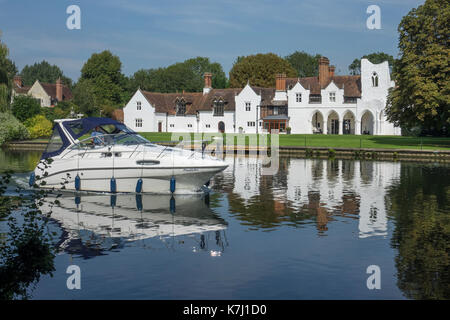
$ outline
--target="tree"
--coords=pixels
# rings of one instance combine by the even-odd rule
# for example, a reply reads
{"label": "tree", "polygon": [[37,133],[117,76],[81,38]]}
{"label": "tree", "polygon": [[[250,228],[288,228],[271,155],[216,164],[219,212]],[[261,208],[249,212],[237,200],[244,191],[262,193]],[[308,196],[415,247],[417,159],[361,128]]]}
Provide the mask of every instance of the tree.
{"label": "tree", "polygon": [[266,54],[259,54],[242,57],[237,58],[230,72],[230,87],[244,87],[248,82],[252,85],[266,87],[275,87],[276,74],[281,73],[285,73],[289,77],[297,77],[297,71],[292,67],[288,61],[271,52]]}
{"label": "tree", "polygon": [[395,60],[393,56],[385,53],[383,52],[377,52],[369,54],[363,56],[359,59],[354,59],[352,63],[348,67],[351,75],[359,75],[361,72],[361,59],[365,58],[367,59],[372,63],[376,64],[381,63],[385,61],[388,61],[390,69],[393,71],[394,63]]}
{"label": "tree", "polygon": [[72,86],[72,80],[64,75],[62,71],[58,66],[54,65],[50,65],[47,61],[43,60],[42,62],[36,63],[30,66],[26,65],[22,70],[20,74],[24,85],[29,86],[33,85],[36,80],[38,80],[43,83],[56,83],[57,78],[61,78],[62,82],[66,85],[71,88]]}
{"label": "tree", "polygon": [[84,114],[90,116],[99,114],[100,107],[96,102],[94,90],[94,86],[90,80],[85,80],[83,81],[79,81],[76,86],[73,93],[74,97],[73,100],[74,104],[78,107],[76,111]]}
{"label": "tree", "polygon": [[450,67],[449,63],[450,51],[449,41],[450,27],[450,0],[426,0],[424,4],[412,10],[402,19],[398,28],[399,34],[399,43],[400,59],[396,62],[394,74],[396,81],[396,86],[389,93],[386,110],[387,118],[395,124],[407,129],[418,126],[434,134],[448,134],[450,122]]}
{"label": "tree", "polygon": [[19,95],[15,97],[14,96],[14,100],[11,106],[11,110],[13,114],[19,121],[23,122],[32,117],[40,113],[41,113],[41,107],[39,101],[34,98],[30,96],[26,95]]}
{"label": "tree", "polygon": [[137,88],[150,91],[163,92],[175,92],[184,90],[191,92],[201,92],[204,86],[204,73],[209,72],[213,73],[212,80],[212,86],[215,88],[225,88],[227,85],[227,79],[222,67],[219,63],[211,63],[209,59],[204,57],[198,57],[186,60],[184,62],[172,64],[166,68],[150,69],[142,69],[137,71],[130,79],[129,86],[129,90],[134,93]]}
{"label": "tree", "polygon": [[313,55],[307,54],[309,53],[296,51],[290,55],[286,56],[285,58],[292,66],[297,72],[297,77],[309,77],[318,76],[318,62],[321,55],[317,54]]}
{"label": "tree", "polygon": [[[118,56],[113,55],[110,51],[106,50],[100,53],[93,53],[82,68],[80,80],[77,86],[87,82],[95,98],[95,105],[112,105],[117,106],[125,102],[122,98],[123,91],[126,86],[126,78],[121,71],[122,64]],[[83,90],[78,92],[80,93],[84,91]]]}
{"label": "tree", "polygon": [[[17,69],[15,65],[8,57],[9,52],[7,47],[0,39],[0,112],[4,112],[9,110],[9,105],[11,97],[11,92],[12,82],[13,76],[17,73]],[[1,30],[0,32],[0,38],[1,36]]]}

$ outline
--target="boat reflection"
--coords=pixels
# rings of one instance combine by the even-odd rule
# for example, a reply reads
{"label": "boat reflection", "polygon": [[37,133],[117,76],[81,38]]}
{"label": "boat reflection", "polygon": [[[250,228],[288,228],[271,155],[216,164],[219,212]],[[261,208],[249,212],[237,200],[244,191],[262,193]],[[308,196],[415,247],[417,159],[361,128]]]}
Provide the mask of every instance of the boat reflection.
{"label": "boat reflection", "polygon": [[119,194],[115,195],[97,194],[78,194],[68,193],[58,198],[59,204],[52,209],[51,217],[60,227],[63,231],[59,238],[57,245],[60,251],[81,256],[87,258],[105,254],[105,251],[117,250],[126,246],[134,245],[149,249],[155,249],[168,248],[174,250],[178,247],[188,247],[191,252],[208,252],[213,256],[221,255],[228,244],[225,233],[228,224],[208,207],[209,195],[190,195],[173,197],[169,195]]}

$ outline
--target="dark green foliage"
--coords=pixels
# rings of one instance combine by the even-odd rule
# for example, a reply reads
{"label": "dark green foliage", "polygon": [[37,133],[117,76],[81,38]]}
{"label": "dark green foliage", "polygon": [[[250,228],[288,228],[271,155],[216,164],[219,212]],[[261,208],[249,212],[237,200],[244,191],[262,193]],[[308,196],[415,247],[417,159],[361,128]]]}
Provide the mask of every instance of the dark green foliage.
{"label": "dark green foliage", "polygon": [[242,57],[237,58],[230,72],[230,87],[237,88],[244,87],[249,82],[252,86],[271,87],[275,87],[276,74],[283,73],[288,77],[297,77],[297,72],[288,61],[271,52],[266,54],[259,54]]}
{"label": "dark green foliage", "polygon": [[321,55],[318,54],[312,55],[302,51],[297,51],[285,57],[285,58],[292,66],[297,72],[297,77],[309,77],[318,76],[318,62]]}
{"label": "dark green foliage", "polygon": [[15,97],[13,102],[11,106],[11,110],[13,114],[19,121],[23,122],[28,119],[33,117],[41,112],[41,107],[39,102],[34,98],[30,96],[26,95],[20,95]]}
{"label": "dark green foliage", "polygon": [[57,78],[61,78],[62,82],[70,88],[72,87],[72,80],[64,75],[62,71],[58,66],[54,65],[50,65],[47,61],[43,60],[42,62],[36,63],[30,66],[26,65],[22,70],[20,74],[22,77],[22,81],[25,86],[32,86],[37,79],[42,83],[56,83]]}
{"label": "dark green foliage", "polygon": [[419,127],[433,135],[448,135],[450,124],[450,42],[449,38],[450,30],[450,0],[427,0],[424,4],[410,11],[402,20],[398,28],[400,57],[396,64],[394,74],[396,81],[396,86],[389,94],[386,111],[388,120],[401,127],[407,129]]}
{"label": "dark green foliage", "polygon": [[168,93],[180,91],[195,92],[201,92],[204,86],[204,73],[208,72],[212,73],[212,84],[213,88],[225,88],[227,85],[227,80],[220,63],[211,63],[209,58],[201,57],[197,57],[178,63],[171,65],[166,68],[150,69],[140,69],[129,79],[129,90],[132,94],[139,88],[148,91]]}
{"label": "dark green foliage", "polygon": [[84,114],[88,116],[93,116],[99,114],[100,107],[96,102],[95,90],[93,82],[89,80],[85,80],[83,81],[79,81],[76,86],[73,92],[74,97],[73,102],[78,107],[76,111]]}
{"label": "dark green foliage", "polygon": [[359,59],[354,59],[354,61],[349,66],[349,68],[350,74],[355,75],[359,75],[361,72],[361,59],[365,58],[367,59],[372,63],[376,64],[381,63],[385,61],[388,61],[390,68],[392,72],[395,64],[395,60],[393,56],[385,53],[383,52],[376,52],[374,53],[368,54],[363,56]]}
{"label": "dark green foliage", "polygon": [[[9,52],[7,47],[0,39],[0,112],[5,112],[9,110],[9,106],[11,98],[12,79],[17,72],[17,69],[14,63],[8,57]],[[0,32],[0,38],[1,36],[1,30]]]}

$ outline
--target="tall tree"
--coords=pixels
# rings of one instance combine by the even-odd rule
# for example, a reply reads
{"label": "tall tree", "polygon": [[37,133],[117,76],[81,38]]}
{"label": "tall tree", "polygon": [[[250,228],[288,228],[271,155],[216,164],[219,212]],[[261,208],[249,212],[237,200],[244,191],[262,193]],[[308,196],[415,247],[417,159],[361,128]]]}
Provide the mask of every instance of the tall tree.
{"label": "tall tree", "polygon": [[125,102],[122,101],[123,95],[123,91],[126,86],[126,79],[121,70],[122,64],[118,56],[113,55],[110,51],[106,50],[100,53],[93,53],[82,68],[80,80],[77,86],[87,81],[94,95],[96,105],[110,105],[117,106]]}
{"label": "tall tree", "polygon": [[398,28],[400,57],[396,64],[394,74],[396,81],[396,87],[390,92],[387,103],[386,112],[388,120],[392,121],[397,125],[407,129],[417,126],[435,134],[449,134],[450,118],[450,42],[449,38],[450,30],[450,0],[426,0],[424,4],[410,11],[402,20]]}
{"label": "tall tree", "polygon": [[138,70],[130,79],[129,88],[133,93],[138,88],[150,91],[163,92],[173,92],[185,90],[192,92],[201,92],[204,86],[204,73],[209,72],[213,73],[212,84],[213,88],[225,88],[227,85],[227,79],[222,67],[219,63],[211,63],[209,58],[201,57],[189,59],[183,62],[172,64],[166,68],[150,69],[147,70],[143,69]]}
{"label": "tall tree", "polygon": [[9,104],[11,96],[11,89],[13,76],[17,73],[17,69],[14,63],[8,57],[9,52],[7,46],[1,40],[1,30],[0,32],[0,112],[3,112],[9,110]]}
{"label": "tall tree", "polygon": [[297,77],[297,72],[288,61],[271,52],[266,54],[259,54],[242,57],[238,57],[233,66],[230,72],[230,87],[244,87],[248,81],[252,85],[266,87],[275,87],[275,77],[277,73],[285,73],[289,77]]}
{"label": "tall tree", "polygon": [[369,54],[363,56],[359,59],[354,59],[352,63],[348,67],[351,75],[359,75],[361,72],[361,59],[365,58],[369,60],[371,62],[375,64],[381,63],[385,61],[388,61],[391,71],[393,71],[394,63],[395,60],[393,56],[385,53],[383,52],[377,52]]}
{"label": "tall tree", "polygon": [[297,72],[297,77],[309,77],[318,76],[318,62],[321,55],[317,54],[313,55],[307,53],[303,51],[295,51],[295,52],[285,57],[285,58],[292,66]]}
{"label": "tall tree", "polygon": [[95,92],[94,86],[90,80],[84,80],[78,82],[75,88],[73,93],[74,97],[73,101],[77,107],[75,111],[83,114],[89,116],[99,115],[100,106],[96,102],[95,95],[94,90]]}
{"label": "tall tree", "polygon": [[29,86],[33,84],[37,80],[44,83],[56,83],[57,78],[61,78],[62,82],[67,86],[72,87],[72,80],[64,75],[61,69],[56,65],[51,65],[47,61],[43,60],[42,62],[36,63],[32,65],[26,65],[22,70],[20,74],[24,85]]}

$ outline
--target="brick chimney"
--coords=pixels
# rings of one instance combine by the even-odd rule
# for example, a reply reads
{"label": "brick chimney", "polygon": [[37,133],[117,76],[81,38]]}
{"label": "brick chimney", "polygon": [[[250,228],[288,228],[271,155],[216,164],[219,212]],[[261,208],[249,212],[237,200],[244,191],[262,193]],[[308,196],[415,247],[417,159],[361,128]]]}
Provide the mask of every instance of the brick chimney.
{"label": "brick chimney", "polygon": [[330,66],[329,69],[329,77],[331,80],[334,76],[335,70],[335,66]]}
{"label": "brick chimney", "polygon": [[23,84],[21,76],[17,75],[15,75],[13,80],[15,85],[20,88],[24,85]]}
{"label": "brick chimney", "polygon": [[62,85],[61,79],[59,77],[56,81],[56,98],[58,101],[59,102],[63,100]]}
{"label": "brick chimney", "polygon": [[276,91],[286,91],[286,74],[277,74],[276,77]]}
{"label": "brick chimney", "polygon": [[204,85],[203,94],[205,94],[209,93],[212,88],[212,73],[206,72],[204,75]]}
{"label": "brick chimney", "polygon": [[324,88],[328,83],[330,75],[329,74],[329,59],[325,57],[321,57],[319,60],[319,83],[321,88]]}

